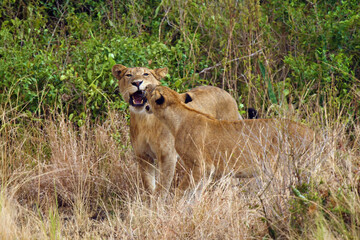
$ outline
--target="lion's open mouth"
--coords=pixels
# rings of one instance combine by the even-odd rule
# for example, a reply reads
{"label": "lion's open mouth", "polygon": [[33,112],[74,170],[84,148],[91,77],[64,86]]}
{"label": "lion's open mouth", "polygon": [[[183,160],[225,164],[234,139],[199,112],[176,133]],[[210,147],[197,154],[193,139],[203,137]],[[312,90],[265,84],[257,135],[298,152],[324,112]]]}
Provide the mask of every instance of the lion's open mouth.
{"label": "lion's open mouth", "polygon": [[131,95],[130,94],[130,99],[129,101],[130,105],[134,106],[135,107],[140,107],[144,106],[144,105],[147,101],[147,100],[145,96],[145,92],[143,91],[138,91],[136,92]]}

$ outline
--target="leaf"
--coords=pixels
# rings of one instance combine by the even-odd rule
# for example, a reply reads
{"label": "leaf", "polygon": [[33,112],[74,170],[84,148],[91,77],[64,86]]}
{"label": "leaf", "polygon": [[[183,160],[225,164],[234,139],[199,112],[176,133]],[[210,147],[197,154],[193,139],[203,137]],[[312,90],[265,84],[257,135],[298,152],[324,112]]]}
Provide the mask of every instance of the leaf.
{"label": "leaf", "polygon": [[110,54],[108,59],[111,67],[115,65],[116,65],[116,63],[114,59],[113,58],[112,56],[111,58]]}
{"label": "leaf", "polygon": [[155,12],[154,18],[156,18],[160,9],[161,5],[162,7],[163,1],[161,1],[161,2],[156,9]]}
{"label": "leaf", "polygon": [[288,89],[284,89],[283,92],[284,96],[287,97],[285,96],[289,95],[290,91]]}
{"label": "leaf", "polygon": [[273,105],[274,104],[278,104],[277,101],[276,96],[273,89],[270,79],[266,74],[265,68],[262,62],[260,60],[259,64],[260,70],[263,77],[265,81],[265,85],[267,82],[268,87],[268,91],[269,97]]}
{"label": "leaf", "polygon": [[104,81],[103,81],[101,85],[101,86],[103,90],[106,86],[106,83],[108,82]]}
{"label": "leaf", "polygon": [[94,71],[90,70],[87,72],[87,76],[89,80],[92,80],[92,76],[93,72]]}
{"label": "leaf", "polygon": [[303,201],[308,202],[308,199],[303,195],[301,193],[298,189],[293,186],[291,187],[293,192],[295,195],[296,196],[303,200]]}

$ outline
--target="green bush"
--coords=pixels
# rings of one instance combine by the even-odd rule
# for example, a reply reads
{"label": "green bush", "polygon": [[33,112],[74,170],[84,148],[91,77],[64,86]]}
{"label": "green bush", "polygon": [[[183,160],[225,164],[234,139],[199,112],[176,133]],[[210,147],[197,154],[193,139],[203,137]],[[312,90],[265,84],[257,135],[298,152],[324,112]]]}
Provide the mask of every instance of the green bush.
{"label": "green bush", "polygon": [[[272,1],[268,4],[264,4],[268,21],[279,36],[284,35],[285,45],[286,51],[281,50],[281,54],[289,72],[285,77],[291,81],[293,86],[291,94],[296,96],[294,100],[300,100],[300,93],[304,93],[303,89],[308,89],[306,96],[303,96],[304,100],[308,100],[310,96],[316,95],[317,100],[322,107],[326,101],[332,101],[333,107],[337,108],[341,105],[349,105],[351,102],[359,100],[353,91],[355,86],[358,86],[359,73],[358,66],[360,58],[360,38],[359,29],[360,21],[356,21],[360,18],[359,12],[360,8],[358,1],[317,1],[312,4],[310,2],[298,1]],[[355,111],[353,107],[348,110]]]}
{"label": "green bush", "polygon": [[132,66],[166,67],[170,68],[170,76],[162,82],[180,91],[202,84],[211,84],[225,88],[239,100],[239,106],[247,106],[265,110],[273,104],[278,105],[286,103],[308,103],[316,108],[328,105],[335,111],[344,106],[354,115],[359,112],[359,96],[356,89],[359,84],[360,37],[359,30],[360,6],[355,0],[339,1],[319,1],[312,3],[304,1],[228,1],[142,1],[72,1],[9,0],[1,2],[0,11],[1,28],[0,33],[0,99],[21,111],[28,111],[42,115],[48,110],[63,109],[73,119],[79,121],[89,113],[95,118],[104,115],[109,107],[122,110],[127,108],[116,90],[117,84],[111,73],[111,67],[116,63]]}
{"label": "green bush", "polygon": [[[65,109],[70,118],[76,120],[80,125],[85,117],[89,113],[94,117],[102,116],[107,110],[109,106],[116,109],[125,110],[126,106],[116,90],[117,84],[111,73],[111,67],[118,62],[128,66],[147,66],[150,60],[152,62],[151,67],[170,66],[175,62],[180,69],[185,67],[179,59],[183,58],[186,46],[180,42],[171,48],[160,41],[151,41],[148,33],[137,36],[132,36],[126,32],[118,33],[119,28],[110,20],[104,20],[106,14],[111,10],[109,6],[104,6],[94,1],[86,1],[86,4],[64,3],[62,7],[66,14],[58,15],[61,8],[57,7],[57,1],[48,2],[44,4],[40,1],[34,1],[25,9],[21,4],[22,2],[13,1],[4,3],[0,12],[4,20],[0,31],[1,41],[0,78],[4,79],[0,84],[2,102],[6,102],[23,111],[28,111],[42,115],[47,109]],[[125,5],[124,11],[135,11],[134,7],[140,8],[141,6]],[[9,19],[17,10],[21,10],[22,20],[17,17]],[[125,23],[131,20],[121,18]],[[17,4],[21,5],[21,9],[16,9]],[[171,78],[178,82],[176,78]]]}

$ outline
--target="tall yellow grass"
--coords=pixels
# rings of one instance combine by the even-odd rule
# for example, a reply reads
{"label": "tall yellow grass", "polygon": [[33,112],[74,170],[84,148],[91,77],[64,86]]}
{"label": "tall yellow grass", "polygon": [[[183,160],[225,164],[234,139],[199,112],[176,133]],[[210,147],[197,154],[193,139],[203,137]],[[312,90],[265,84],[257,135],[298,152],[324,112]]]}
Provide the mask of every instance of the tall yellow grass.
{"label": "tall yellow grass", "polygon": [[280,156],[279,167],[276,171],[263,171],[253,178],[238,180],[226,176],[216,181],[203,181],[201,190],[176,198],[172,194],[162,199],[157,199],[143,195],[136,164],[128,135],[128,125],[124,114],[110,113],[104,123],[98,124],[87,122],[83,127],[76,127],[62,115],[54,115],[44,120],[31,119],[27,116],[13,114],[11,118],[3,114],[0,139],[1,162],[0,173],[1,181],[0,204],[0,239],[262,239],[276,238],[285,239],[360,239],[359,158],[358,137],[360,133],[360,127],[351,123],[352,129],[342,120],[335,121],[307,118],[312,120],[312,127],[315,127],[321,142],[315,149],[315,153],[304,156],[300,165],[293,164],[291,156]]}

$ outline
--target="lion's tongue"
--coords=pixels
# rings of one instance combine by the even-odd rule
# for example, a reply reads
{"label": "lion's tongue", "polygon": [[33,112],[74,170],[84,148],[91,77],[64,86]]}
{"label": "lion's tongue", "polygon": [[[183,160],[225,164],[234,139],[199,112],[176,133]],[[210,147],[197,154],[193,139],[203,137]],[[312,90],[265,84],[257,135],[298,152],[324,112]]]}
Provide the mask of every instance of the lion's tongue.
{"label": "lion's tongue", "polygon": [[143,103],[143,99],[141,95],[142,94],[136,94],[134,95],[133,96],[133,100],[135,104],[142,104]]}

